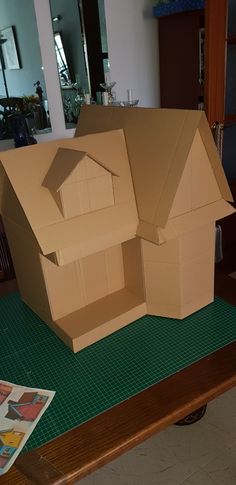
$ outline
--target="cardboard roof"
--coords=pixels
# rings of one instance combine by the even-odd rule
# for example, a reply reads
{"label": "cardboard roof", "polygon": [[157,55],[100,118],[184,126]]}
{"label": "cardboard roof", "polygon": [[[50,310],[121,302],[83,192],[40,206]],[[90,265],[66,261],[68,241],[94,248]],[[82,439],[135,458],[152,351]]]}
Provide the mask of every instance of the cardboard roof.
{"label": "cardboard roof", "polygon": [[[27,229],[20,211],[15,209],[18,200],[40,246],[42,253],[46,255],[65,248],[79,247],[83,256],[104,248],[104,240],[110,235],[113,245],[129,238],[134,237],[138,222],[136,205],[125,140],[122,129],[101,134],[89,135],[84,137],[58,140],[2,152],[0,155],[0,159],[15,194],[10,195],[9,185],[5,184],[8,189],[3,193],[1,213]],[[59,147],[68,150],[80,151],[88,153],[96,160],[102,160],[103,166],[112,173],[118,173],[119,177],[114,177],[114,189],[116,202],[115,206],[96,211],[96,221],[94,221],[94,212],[69,219],[64,218],[53,197],[51,191],[42,185]],[[124,228],[125,233],[122,237],[120,228]],[[73,152],[69,166],[73,165]],[[20,213],[20,220],[17,219]]]}
{"label": "cardboard roof", "polygon": [[117,175],[111,170],[99,161],[91,154],[85,151],[78,150],[67,148],[63,148],[59,147],[50,167],[48,172],[42,184],[45,187],[51,190],[56,192],[60,190],[65,181],[67,180],[77,167],[80,162],[87,156],[90,158],[100,166],[111,173],[113,175]]}
{"label": "cardboard roof", "polygon": [[164,228],[167,223],[181,179],[197,130],[205,147],[211,167],[218,185],[221,197],[226,200],[233,201],[232,197],[205,114],[201,111],[146,108],[130,108],[106,106],[83,106],[76,132],[76,136],[84,135],[92,132],[95,133],[123,127],[126,139],[140,221],[158,227]]}
{"label": "cardboard roof", "polygon": [[[2,202],[2,213],[29,231],[28,226],[24,220],[24,213],[44,255],[56,253],[55,258],[58,264],[64,264],[73,260],[122,242],[138,235],[159,244],[185,231],[193,220],[194,226],[216,220],[233,212],[232,207],[223,200],[232,198],[207,120],[204,113],[200,111],[174,110],[147,108],[134,108],[91,106],[83,106],[76,134],[81,135],[71,139],[57,140],[50,142],[2,152],[0,158],[9,180]],[[93,212],[65,219],[52,194],[52,188],[57,190],[65,178],[71,174],[86,153],[101,166],[114,175],[119,174],[113,181],[115,204],[96,211],[96,218]],[[188,194],[190,184],[193,191],[193,197]],[[60,164],[66,155],[66,164]],[[16,211],[17,199],[20,203]],[[13,187],[14,197],[9,185]],[[179,210],[184,203],[184,210]]]}

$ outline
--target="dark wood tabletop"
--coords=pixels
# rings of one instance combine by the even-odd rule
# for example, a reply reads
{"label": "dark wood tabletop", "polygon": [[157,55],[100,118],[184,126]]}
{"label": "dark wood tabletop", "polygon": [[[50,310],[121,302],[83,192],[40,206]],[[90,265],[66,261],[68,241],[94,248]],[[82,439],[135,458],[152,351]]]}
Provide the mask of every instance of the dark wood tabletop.
{"label": "dark wood tabletop", "polygon": [[[72,484],[84,477],[163,429],[179,420],[236,385],[236,341],[215,352],[168,378],[74,429],[35,450],[26,453],[17,458],[15,464],[8,473],[0,478],[0,485],[20,485],[37,484],[41,485]],[[220,280],[219,289],[223,287],[226,296],[227,283]],[[231,303],[233,297],[230,292]],[[12,284],[8,285],[12,288]]]}

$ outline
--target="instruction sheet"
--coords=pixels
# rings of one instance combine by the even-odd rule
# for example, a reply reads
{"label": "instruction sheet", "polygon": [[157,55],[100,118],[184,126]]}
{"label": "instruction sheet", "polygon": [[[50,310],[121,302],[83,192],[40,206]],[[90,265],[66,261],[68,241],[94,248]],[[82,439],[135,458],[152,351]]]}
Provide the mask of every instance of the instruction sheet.
{"label": "instruction sheet", "polygon": [[34,429],[54,397],[55,392],[53,391],[26,387],[0,380],[0,475],[6,473],[10,468],[19,454]]}

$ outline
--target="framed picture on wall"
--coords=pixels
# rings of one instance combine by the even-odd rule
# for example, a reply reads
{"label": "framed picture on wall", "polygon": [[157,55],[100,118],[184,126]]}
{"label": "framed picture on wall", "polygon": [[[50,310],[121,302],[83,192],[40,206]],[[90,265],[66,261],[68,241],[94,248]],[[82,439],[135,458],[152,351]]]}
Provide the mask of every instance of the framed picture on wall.
{"label": "framed picture on wall", "polygon": [[14,33],[14,29],[13,27],[10,27],[0,30],[0,34],[2,41],[4,38],[5,42],[1,44],[2,50],[2,52],[5,66],[5,69],[20,69],[20,64],[17,49],[15,37]]}

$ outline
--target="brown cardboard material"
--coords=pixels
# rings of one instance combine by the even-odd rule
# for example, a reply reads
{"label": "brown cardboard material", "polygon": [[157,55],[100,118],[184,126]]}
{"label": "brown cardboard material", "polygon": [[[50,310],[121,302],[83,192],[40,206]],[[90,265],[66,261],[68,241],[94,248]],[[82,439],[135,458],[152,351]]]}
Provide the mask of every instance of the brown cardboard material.
{"label": "brown cardboard material", "polygon": [[[213,301],[215,233],[215,221],[235,211],[227,201],[232,199],[205,115],[199,111],[89,106],[82,109],[75,138],[55,141],[0,153],[3,186],[1,208],[22,298],[74,352],[78,351],[128,324],[147,313],[181,319]],[[27,254],[27,261],[22,261],[22,253]]]}
{"label": "brown cardboard material", "polygon": [[208,294],[203,294],[198,298],[182,307],[178,305],[164,304],[160,304],[162,303],[157,304],[147,303],[147,313],[153,315],[157,315],[163,317],[175,318],[180,320],[188,316],[202,308],[213,302],[215,296],[210,293]]}
{"label": "brown cardboard material", "polygon": [[138,297],[124,288],[101,299],[55,322],[55,327],[70,336],[73,350],[76,352],[102,338],[106,336],[141,317],[146,314],[146,303]]}
{"label": "brown cardboard material", "polygon": [[83,151],[59,148],[46,176],[42,185],[50,190],[58,205],[62,211],[62,215],[67,219],[74,217],[107,207],[115,204],[114,197],[112,176],[114,173],[107,169],[91,155]]}
{"label": "brown cardboard material", "polygon": [[[23,210],[44,255],[79,244],[83,238],[83,244],[87,245],[87,239],[96,238],[97,230],[101,233],[99,237],[101,249],[105,245],[110,248],[114,232],[119,233],[121,241],[134,237],[137,220],[137,212],[125,141],[123,133],[119,131],[80,138],[61,140],[45,143],[16,150],[10,150],[2,153],[1,159],[7,175]],[[60,147],[91,153],[98,160],[102,159],[105,167],[115,174],[115,167],[118,167],[118,176],[114,176],[113,186],[115,205],[111,207],[106,207],[104,213],[97,211],[98,217],[94,218],[93,211],[84,215],[67,219],[62,214],[50,190],[43,185],[58,149]],[[117,148],[114,155],[112,150],[115,145]],[[128,217],[125,222],[125,213]],[[85,257],[85,249],[82,253]],[[107,243],[105,238],[110,239]],[[117,218],[119,222],[117,229]],[[91,251],[94,252],[94,245]]]}
{"label": "brown cardboard material", "polygon": [[46,322],[51,322],[52,318],[47,291],[40,261],[40,253],[38,245],[30,233],[25,230],[3,215],[4,227],[6,231],[16,274],[17,276],[17,281],[22,300],[36,313]]}

